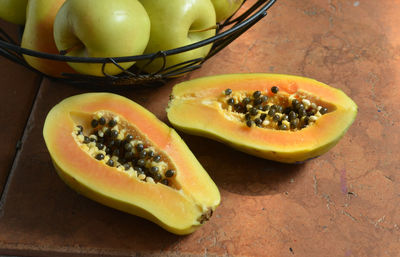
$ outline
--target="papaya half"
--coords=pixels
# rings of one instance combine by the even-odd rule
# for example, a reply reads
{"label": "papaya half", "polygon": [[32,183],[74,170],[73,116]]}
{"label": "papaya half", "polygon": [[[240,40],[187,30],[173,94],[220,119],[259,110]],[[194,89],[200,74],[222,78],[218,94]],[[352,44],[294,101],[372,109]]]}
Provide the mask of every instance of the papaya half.
{"label": "papaya half", "polygon": [[60,177],[73,189],[87,197],[106,205],[147,219],[176,234],[187,234],[192,232],[208,220],[220,202],[220,194],[216,185],[174,129],[169,127],[144,108],[125,97],[109,93],[87,93],[67,98],[52,108],[46,118],[43,131],[45,142],[56,170]]}
{"label": "papaya half", "polygon": [[225,143],[237,149],[259,157],[285,163],[292,163],[301,162],[318,156],[326,152],[336,144],[354,121],[357,113],[357,105],[344,92],[312,79],[291,75],[252,73],[254,74],[229,74],[205,77],[179,83],[173,87],[167,111],[168,119],[175,128],[191,134],[205,136]]}

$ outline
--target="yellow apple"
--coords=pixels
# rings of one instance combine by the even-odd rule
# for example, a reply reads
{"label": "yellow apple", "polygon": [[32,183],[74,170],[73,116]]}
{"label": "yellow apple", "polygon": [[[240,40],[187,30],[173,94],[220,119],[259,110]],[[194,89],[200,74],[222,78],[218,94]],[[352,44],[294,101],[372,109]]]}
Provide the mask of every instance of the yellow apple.
{"label": "yellow apple", "polygon": [[0,18],[13,23],[22,25],[25,23],[26,17],[26,9],[28,0],[0,0]]}
{"label": "yellow apple", "polygon": [[211,0],[214,6],[216,14],[216,22],[220,22],[226,19],[235,13],[239,8],[243,2],[243,0]]}
{"label": "yellow apple", "polygon": [[[215,13],[214,8],[210,0],[140,0],[149,15],[151,23],[151,27],[150,40],[144,53],[153,53],[180,47],[195,43],[215,35],[215,29],[211,29],[216,23]],[[211,48],[211,44],[192,50],[169,56],[166,59],[166,67],[190,60],[205,57]],[[162,67],[163,63],[162,58],[156,58],[150,65],[146,65],[148,61],[142,61],[138,62],[138,66],[142,67],[146,72],[156,72]]]}
{"label": "yellow apple", "polygon": [[[59,9],[65,0],[29,0],[27,7],[27,15],[25,27],[21,43],[21,47],[41,52],[53,54],[58,54],[59,52],[55,44],[53,36],[53,25],[55,17]],[[24,57],[27,63],[36,69],[47,75],[55,77],[62,77],[61,73],[64,72],[70,73],[75,72],[64,62],[56,61],[24,55]]]}
{"label": "yellow apple", "polygon": [[[54,24],[54,36],[57,47],[60,51],[66,51],[68,56],[85,57],[115,57],[139,55],[142,54],[147,45],[150,35],[150,21],[145,9],[138,0],[67,0],[60,9],[56,17]],[[97,76],[105,76],[102,72],[102,64],[68,62],[77,72]],[[105,74],[114,75],[123,71],[112,63],[105,66]],[[125,69],[129,68],[135,62],[124,62],[119,64]]]}

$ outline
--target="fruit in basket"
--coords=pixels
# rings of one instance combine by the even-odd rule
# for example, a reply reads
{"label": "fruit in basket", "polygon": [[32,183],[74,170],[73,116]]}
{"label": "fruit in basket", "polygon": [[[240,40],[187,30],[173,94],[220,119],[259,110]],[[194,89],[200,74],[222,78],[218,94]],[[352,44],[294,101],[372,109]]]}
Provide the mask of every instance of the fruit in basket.
{"label": "fruit in basket", "polygon": [[3,19],[9,22],[10,22],[17,24],[22,25],[25,23],[26,17],[26,8],[28,0],[0,0],[0,19]]}
{"label": "fruit in basket", "polygon": [[231,16],[239,9],[243,2],[243,0],[211,0],[214,6],[216,14],[216,22],[220,22],[226,19]]}
{"label": "fruit in basket", "polygon": [[276,161],[289,163],[300,162],[320,155],[326,152],[336,144],[354,121],[357,113],[357,106],[346,94],[339,90],[312,79],[288,75],[266,74],[228,74],[201,78],[183,82],[174,86],[167,111],[169,120],[176,128],[191,134],[202,135],[225,143],[239,150],[264,158]]}
{"label": "fruit in basket", "polygon": [[144,108],[128,99],[111,93],[88,93],[67,98],[53,108],[47,116],[44,126],[43,135],[54,165],[60,177],[72,188],[87,197],[106,205],[147,219],[176,234],[187,234],[192,232],[208,220],[220,202],[220,194],[215,184],[177,133]]}
{"label": "fruit in basket", "polygon": [[[53,36],[53,24],[57,12],[65,0],[29,0],[27,7],[27,17],[21,43],[21,47],[45,53],[54,54],[59,54],[55,44]],[[29,55],[23,55],[26,62],[34,68],[45,74],[56,77],[62,77],[62,72],[73,73],[74,71],[65,62],[55,61],[43,58],[34,57]]]}
{"label": "fruit in basket", "polygon": [[[142,54],[148,42],[150,34],[150,21],[145,9],[137,0],[68,0],[60,9],[56,17],[54,25],[54,36],[57,47],[60,52],[64,52],[67,56],[86,57],[115,57],[139,55]],[[102,69],[102,64],[69,62],[70,66],[80,73],[98,76],[104,76]],[[107,64],[105,67],[105,74],[114,75],[122,72],[122,69],[113,64]],[[134,62],[124,62],[119,64],[122,68],[126,69],[133,65]]]}
{"label": "fruit in basket", "polygon": [[[215,35],[215,29],[212,28],[216,24],[215,12],[214,8],[210,0],[172,0],[168,1],[162,0],[140,0],[149,15],[151,23],[151,28],[150,39],[145,51],[145,53],[154,53],[160,51],[172,49],[192,44]],[[211,44],[189,51],[186,51],[179,54],[171,55],[166,58],[166,63],[165,67],[169,67],[187,61],[205,57],[211,48]],[[138,62],[138,66],[142,67],[146,72],[158,72],[163,66],[163,58],[157,58],[151,64],[147,65],[148,61],[146,60]]]}

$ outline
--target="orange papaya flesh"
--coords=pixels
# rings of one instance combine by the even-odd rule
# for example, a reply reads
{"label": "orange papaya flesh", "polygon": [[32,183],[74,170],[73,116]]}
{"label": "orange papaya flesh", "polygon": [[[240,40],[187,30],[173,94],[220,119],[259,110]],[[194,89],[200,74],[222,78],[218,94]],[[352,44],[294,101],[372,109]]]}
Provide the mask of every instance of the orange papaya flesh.
{"label": "orange papaya flesh", "polygon": [[[193,232],[207,220],[220,202],[220,195],[218,189],[212,180],[176,132],[160,121],[151,113],[144,108],[128,99],[118,95],[107,93],[88,93],[67,98],[54,107],[47,116],[44,126],[43,135],[54,165],[59,175],[71,188],[88,197],[103,204],[147,219],[176,234],[187,234]],[[101,118],[104,118],[105,124],[98,124]],[[117,131],[119,136],[111,135],[112,131]],[[116,124],[109,125],[112,119]],[[131,153],[129,157],[125,157],[127,152]],[[140,159],[144,160],[142,164],[138,164]],[[97,124],[93,125],[93,120],[97,120]],[[120,154],[114,153],[117,148]],[[117,147],[115,141],[120,141]],[[110,166],[110,159],[114,161]],[[157,167],[156,172],[151,169]],[[169,169],[171,174],[166,174]],[[146,156],[140,155],[146,152]],[[128,150],[127,144],[131,145]]]}
{"label": "orange papaya flesh", "polygon": [[[227,74],[200,78],[180,83],[174,86],[167,109],[168,119],[174,127],[187,133],[204,136],[223,142],[237,149],[259,157],[285,163],[292,163],[301,162],[318,156],[326,152],[336,144],[345,133],[355,119],[357,112],[357,105],[344,92],[312,79],[291,75],[252,73],[254,74]],[[265,98],[261,101],[256,102],[257,98]],[[253,96],[257,90],[259,95]],[[269,112],[274,108],[275,112]]]}

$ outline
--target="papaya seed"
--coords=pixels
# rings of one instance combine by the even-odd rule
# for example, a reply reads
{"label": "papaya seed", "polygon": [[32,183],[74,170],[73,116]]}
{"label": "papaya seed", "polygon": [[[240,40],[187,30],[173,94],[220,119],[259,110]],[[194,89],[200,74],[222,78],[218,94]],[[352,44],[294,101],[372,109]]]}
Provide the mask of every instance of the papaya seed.
{"label": "papaya seed", "polygon": [[289,120],[291,121],[297,118],[298,114],[297,115],[294,111],[290,111],[289,115],[287,116],[289,116]]}
{"label": "papaya seed", "polygon": [[99,153],[94,157],[98,160],[103,160],[104,158],[104,154],[100,153]]}
{"label": "papaya seed", "polygon": [[251,120],[247,120],[246,125],[249,127],[251,127],[253,123]]}
{"label": "papaya seed", "polygon": [[128,160],[133,158],[133,153],[131,151],[127,151],[127,153],[126,151],[124,155],[125,159],[129,159]]}
{"label": "papaya seed", "polygon": [[329,110],[325,107],[322,107],[319,111],[320,115],[321,113],[322,115],[327,113],[328,111]]}
{"label": "papaya seed", "polygon": [[117,138],[118,134],[119,134],[117,130],[111,130],[111,134],[110,134],[112,138]]}
{"label": "papaya seed", "polygon": [[262,111],[268,111],[270,107],[269,105],[264,105],[262,109]]}
{"label": "papaya seed", "polygon": [[290,127],[293,129],[297,128],[299,123],[299,119],[297,118],[296,118],[290,121]]}
{"label": "papaya seed", "polygon": [[146,158],[147,154],[147,151],[143,150],[139,153],[139,158]]}
{"label": "papaya seed", "polygon": [[301,117],[301,120],[304,125],[308,125],[309,121],[309,117],[308,116],[305,116]]}
{"label": "papaya seed", "polygon": [[158,162],[161,160],[161,156],[160,155],[156,155],[155,157],[154,155],[153,161]]}
{"label": "papaya seed", "polygon": [[263,94],[260,98],[262,102],[263,103],[268,101],[268,96],[264,95]]}
{"label": "papaya seed", "polygon": [[114,165],[114,161],[111,159],[109,159],[106,163],[108,166],[113,167]]}
{"label": "papaya seed", "polygon": [[144,159],[140,159],[137,161],[137,165],[141,167],[144,167],[146,162],[145,161]]}
{"label": "papaya seed", "polygon": [[224,92],[225,95],[230,95],[232,92],[233,91],[229,88],[227,88]]}
{"label": "papaya seed", "polygon": [[134,165],[133,170],[135,170],[138,175],[140,174],[144,174],[144,173],[141,167],[135,166]]}
{"label": "papaya seed", "polygon": [[99,150],[103,150],[104,146],[104,144],[98,142],[97,141],[96,146]]}
{"label": "papaya seed", "polygon": [[154,157],[154,151],[150,150],[147,152],[147,156],[150,158]]}
{"label": "papaya seed", "polygon": [[257,106],[263,103],[262,99],[260,98],[256,98],[254,101],[254,105]]}
{"label": "papaya seed", "polygon": [[83,143],[86,144],[90,143],[90,140],[88,136],[84,136],[84,138]]}
{"label": "papaya seed", "polygon": [[304,109],[305,108],[303,104],[301,103],[299,103],[295,105],[295,109],[297,110]]}
{"label": "papaya seed", "polygon": [[102,124],[102,126],[106,124],[106,119],[104,117],[100,117],[98,121],[101,126]]}
{"label": "papaya seed", "polygon": [[253,116],[257,115],[258,111],[257,108],[253,108],[255,107],[251,108],[249,113],[251,113],[249,114]]}
{"label": "papaya seed", "polygon": [[307,113],[305,109],[303,108],[304,109],[299,109],[298,112],[299,117],[302,117],[307,116]]}
{"label": "papaya seed", "polygon": [[245,97],[242,101],[243,104],[246,105],[250,103],[251,101],[252,100],[248,97]]}
{"label": "papaya seed", "polygon": [[108,124],[109,127],[115,127],[113,126],[117,125],[117,121],[113,119],[111,119]]}
{"label": "papaya seed", "polygon": [[275,110],[275,109],[270,108],[269,112],[268,110],[268,115],[272,117],[274,116],[276,111]]}
{"label": "papaya seed", "polygon": [[283,107],[280,105],[276,105],[276,111],[279,113],[283,113]]}
{"label": "papaya seed", "polygon": [[114,149],[112,153],[113,156],[119,156],[120,154],[120,150],[118,149]]}
{"label": "papaya seed", "polygon": [[286,124],[281,124],[279,127],[280,130],[287,130],[288,128]]}
{"label": "papaya seed", "polygon": [[143,144],[140,143],[136,145],[136,149],[139,153],[140,152],[144,150],[144,148]]}
{"label": "papaya seed", "polygon": [[240,104],[234,104],[233,108],[234,108],[235,111],[240,112],[244,112],[244,107]]}
{"label": "papaya seed", "polygon": [[111,149],[108,147],[107,146],[105,150],[106,154],[110,155],[109,154],[111,153]]}
{"label": "papaya seed", "polygon": [[227,104],[230,105],[234,105],[235,102],[233,98],[229,98],[227,101]]}
{"label": "papaya seed", "polygon": [[165,177],[166,177],[170,178],[174,176],[175,173],[174,170],[170,169],[165,172]]}
{"label": "papaya seed", "polygon": [[127,143],[128,142],[129,142],[133,140],[133,136],[130,134],[128,134],[125,139]]}
{"label": "papaya seed", "polygon": [[91,125],[94,129],[95,128],[98,126],[98,120],[94,119],[91,121]]}
{"label": "papaya seed", "polygon": [[271,86],[271,92],[275,94],[278,93],[279,89],[277,86],[273,86],[272,88]]}
{"label": "papaya seed", "polygon": [[124,149],[127,151],[131,151],[133,147],[131,143],[125,143],[124,145]]}
{"label": "papaya seed", "polygon": [[159,172],[159,168],[156,166],[154,166],[150,168],[151,173],[155,173]]}
{"label": "papaya seed", "polygon": [[158,173],[156,173],[152,176],[155,176],[153,178],[155,182],[157,182],[161,180],[162,178],[161,174],[157,172]]}
{"label": "papaya seed", "polygon": [[80,125],[77,126],[78,131],[77,129],[76,135],[80,135],[83,134],[83,127]]}
{"label": "papaya seed", "polygon": [[168,186],[169,184],[168,179],[163,179],[162,178],[161,183]]}
{"label": "papaya seed", "polygon": [[261,92],[257,90],[257,92],[256,90],[253,94],[254,99],[256,99],[260,97],[261,96]]}

